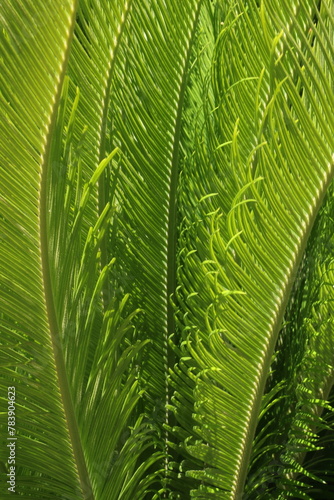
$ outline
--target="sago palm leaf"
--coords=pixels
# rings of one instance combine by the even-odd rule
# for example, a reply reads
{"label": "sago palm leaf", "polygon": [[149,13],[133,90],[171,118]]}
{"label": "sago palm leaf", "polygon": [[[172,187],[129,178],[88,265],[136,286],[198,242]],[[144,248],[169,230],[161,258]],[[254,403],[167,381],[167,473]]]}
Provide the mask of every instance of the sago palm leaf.
{"label": "sago palm leaf", "polygon": [[[113,151],[94,165],[87,166],[86,144],[92,142],[82,123],[79,91],[73,96],[73,86],[64,75],[74,26],[76,5],[60,3],[45,10],[42,5],[33,5],[24,14],[7,3],[3,14],[7,24],[3,34],[2,112],[4,117],[1,150],[3,160],[1,210],[2,233],[5,237],[1,250],[2,347],[5,355],[2,382],[3,399],[8,387],[16,386],[17,402],[17,454],[20,458],[14,460],[17,479],[16,496],[38,498],[119,498],[143,497],[154,478],[148,470],[161,454],[152,453],[147,460],[137,460],[141,453],[154,445],[150,428],[141,415],[130,416],[141,395],[138,385],[138,372],[133,360],[146,342],[124,343],[124,338],[132,328],[131,321],[136,311],[124,317],[124,310],[128,297],[103,303],[103,289],[115,259],[103,260],[100,250],[105,233],[109,230],[112,208],[110,202],[94,210],[100,180],[118,150]],[[51,44],[48,24],[55,23],[57,36]],[[25,32],[27,41],[19,36]],[[3,477],[9,472],[5,466]]]}
{"label": "sago palm leaf", "polygon": [[[323,458],[321,447],[331,439],[333,412],[328,402],[333,381],[333,266],[332,262],[333,164],[333,7],[330,0],[211,1],[207,0],[92,0],[16,3],[4,0],[1,7],[0,108],[1,112],[0,261],[1,397],[6,406],[15,386],[16,433],[6,411],[2,411],[3,447],[15,441],[15,498],[49,498],[103,500],[184,498],[309,498],[327,476],[318,470]],[[3,485],[10,478],[8,456],[1,463]]]}
{"label": "sago palm leaf", "polygon": [[[123,293],[130,293],[130,311],[139,307],[144,311],[138,315],[136,337],[152,340],[142,361],[140,383],[142,388],[149,387],[145,401],[138,413],[146,413],[149,421],[160,422],[157,432],[161,440],[160,448],[165,450],[165,438],[161,438],[161,420],[165,420],[165,399],[169,396],[166,384],[168,331],[173,332],[173,315],[167,300],[174,286],[175,256],[174,228],[175,218],[175,190],[177,174],[180,126],[190,53],[201,2],[189,1],[174,9],[159,2],[127,2],[123,5],[81,2],[73,46],[73,57],[69,62],[69,73],[74,83],[80,87],[82,96],[78,106],[77,134],[76,143],[80,142],[80,130],[90,116],[83,160],[88,166],[101,161],[107,147],[109,152],[117,145],[121,152],[121,161],[105,171],[99,182],[99,211],[116,195],[115,210],[111,216],[110,229],[105,232],[101,247],[101,261],[106,263],[110,257],[110,249],[116,245],[116,266],[109,275],[109,285],[105,282],[104,299],[119,300]],[[149,136],[155,119],[154,140]],[[106,68],[105,76],[99,77],[100,68]],[[152,198],[152,188],[157,196]],[[116,22],[118,29],[111,29]],[[162,123],[157,120],[163,114]],[[140,149],[146,143],[145,150]]]}
{"label": "sago palm leaf", "polygon": [[[332,187],[327,194],[326,201],[315,222],[293,291],[290,303],[285,315],[284,324],[278,340],[277,356],[274,362],[272,378],[268,385],[272,386],[285,380],[284,397],[276,404],[271,407],[264,418],[268,435],[267,444],[271,443],[271,452],[264,453],[253,468],[259,467],[259,462],[267,461],[272,476],[267,478],[271,485],[271,493],[275,499],[275,492],[282,490],[284,484],[291,481],[291,477],[303,473],[305,482],[314,475],[318,476],[320,471],[316,464],[316,453],[324,443],[323,439],[318,440],[315,431],[331,431],[326,422],[321,420],[322,411],[327,407],[327,417],[333,413],[325,402],[329,397],[329,393],[333,384],[333,363],[332,359],[333,345],[333,325],[332,314],[333,302],[332,253],[331,248],[332,232],[330,224],[333,207]],[[305,456],[305,467],[301,469],[301,465]],[[315,455],[312,459],[307,457]],[[288,435],[285,429],[289,429]]]}
{"label": "sago palm leaf", "polygon": [[[188,461],[181,464],[180,473],[202,481],[192,493],[195,498],[241,498],[246,483],[245,498],[280,497],[306,497],[295,475],[304,470],[298,464],[301,450],[312,449],[313,432],[318,422],[316,417],[333,382],[331,327],[327,336],[318,331],[321,347],[312,335],[310,341],[318,361],[312,370],[308,345],[298,368],[293,369],[303,344],[295,344],[287,363],[292,371],[264,397],[270,367],[281,324],[315,218],[333,176],[333,143],[331,129],[333,102],[331,66],[333,20],[329,6],[322,2],[322,22],[314,23],[320,15],[314,2],[301,3],[267,2],[258,7],[256,2],[234,2],[227,18],[221,18],[223,29],[214,52],[211,88],[203,105],[206,110],[206,118],[198,123],[193,154],[185,160],[180,206],[184,219],[180,232],[179,284],[175,297],[179,329],[184,340],[177,352],[181,359],[171,375],[175,389],[173,407],[179,425],[172,430],[183,442],[180,451]],[[270,428],[265,426],[257,441],[253,442],[261,415],[267,412],[266,407],[285,398],[283,384],[293,384],[295,391],[298,379],[300,412],[284,427],[283,422],[281,440],[290,452],[279,446],[279,432],[275,446],[271,445]],[[253,468],[257,475],[246,480],[250,463],[267,449],[269,457],[280,450],[282,459],[276,478],[269,467]],[[328,352],[326,366],[322,366],[323,352]],[[294,378],[296,372],[305,373],[304,378]]]}
{"label": "sago palm leaf", "polygon": [[190,67],[190,58],[196,32],[201,4],[201,0],[188,0],[184,2],[166,2],[160,1],[134,3],[129,22],[124,33],[125,43],[120,45],[119,63],[114,85],[115,97],[113,101],[111,120],[114,132],[113,139],[122,152],[116,196],[118,205],[117,220],[118,231],[115,243],[117,250],[119,285],[124,291],[130,293],[132,306],[144,308],[137,324],[140,337],[152,339],[141,364],[142,382],[147,389],[143,409],[155,423],[165,454],[165,475],[168,480],[169,456],[167,437],[162,425],[170,419],[166,405],[171,394],[167,379],[168,365],[172,363],[171,352],[168,348],[168,336],[174,332],[174,319],[169,297],[175,287],[176,225],[177,218],[176,201],[182,114],[184,106],[184,98]]}
{"label": "sago palm leaf", "polygon": [[[1,231],[3,237],[1,247],[1,341],[8,349],[2,366],[1,397],[6,400],[8,386],[15,386],[17,404],[16,413],[20,428],[15,436],[16,450],[20,458],[20,467],[15,470],[21,475],[22,489],[12,496],[21,497],[21,493],[49,498],[55,497],[53,491],[66,498],[75,498],[80,487],[77,468],[84,466],[81,447],[72,448],[69,433],[76,442],[77,427],[73,421],[70,403],[65,415],[64,408],[69,401],[68,383],[64,375],[64,361],[59,350],[59,332],[56,327],[50,279],[50,269],[47,246],[46,205],[47,178],[50,159],[50,142],[54,127],[56,112],[74,24],[76,3],[70,1],[47,4],[40,2],[29,2],[16,7],[10,2],[3,2],[1,13],[2,29],[1,40]],[[41,376],[45,393],[41,393],[40,386]],[[2,472],[3,483],[6,484],[6,472]],[[32,476],[36,479],[32,482],[28,479]],[[7,426],[2,426],[7,435]],[[53,32],[48,28],[54,26]]]}

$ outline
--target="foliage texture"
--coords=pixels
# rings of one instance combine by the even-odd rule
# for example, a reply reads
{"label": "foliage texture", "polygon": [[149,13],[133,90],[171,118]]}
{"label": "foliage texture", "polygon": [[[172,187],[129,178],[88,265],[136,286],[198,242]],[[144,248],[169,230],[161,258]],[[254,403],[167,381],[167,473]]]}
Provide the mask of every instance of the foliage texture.
{"label": "foliage texture", "polygon": [[[32,0],[23,2],[2,1],[0,15],[0,317],[1,479],[1,497],[76,500],[241,499],[332,498],[334,490],[333,417],[334,343],[333,319],[334,107],[334,8],[332,0]],[[8,387],[15,387],[15,492],[8,490]]]}

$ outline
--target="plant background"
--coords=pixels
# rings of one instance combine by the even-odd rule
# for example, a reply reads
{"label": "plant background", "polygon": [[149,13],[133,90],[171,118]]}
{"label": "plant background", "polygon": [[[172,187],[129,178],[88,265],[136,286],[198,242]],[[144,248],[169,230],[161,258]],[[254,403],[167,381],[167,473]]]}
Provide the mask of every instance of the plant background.
{"label": "plant background", "polygon": [[210,498],[248,499],[329,498],[333,495],[333,395],[333,185],[333,3],[329,0],[202,1],[68,0],[13,2],[1,1],[0,104],[0,214],[1,424],[3,436],[1,462],[2,486],[7,484],[7,387],[16,385],[17,481],[15,498],[107,499]]}

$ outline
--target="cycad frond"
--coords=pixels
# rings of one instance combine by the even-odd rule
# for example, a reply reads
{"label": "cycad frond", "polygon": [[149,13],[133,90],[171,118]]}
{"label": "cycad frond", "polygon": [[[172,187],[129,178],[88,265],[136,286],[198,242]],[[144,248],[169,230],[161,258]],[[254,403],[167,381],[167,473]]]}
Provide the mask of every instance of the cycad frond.
{"label": "cycad frond", "polygon": [[[54,318],[54,306],[50,278],[46,218],[47,214],[46,197],[47,179],[50,169],[50,150],[58,104],[75,18],[76,2],[58,1],[52,3],[29,2],[19,6],[5,0],[1,10],[2,31],[1,38],[1,146],[1,232],[3,239],[0,250],[1,302],[2,344],[9,346],[9,360],[2,369],[1,396],[6,399],[8,386],[15,386],[17,397],[17,456],[21,457],[15,473],[21,478],[20,490],[13,495],[52,498],[55,490],[61,496],[75,499],[80,489],[78,469],[84,464],[80,447],[72,446],[77,430],[68,405],[64,412],[69,393],[63,370],[64,361],[59,350],[59,333]],[[39,391],[42,378],[44,392]],[[49,25],[54,25],[54,31],[50,31]],[[3,485],[7,478],[4,472]]]}
{"label": "cycad frond", "polygon": [[[325,42],[332,37],[332,20],[329,11],[323,25],[314,28],[314,39],[308,36],[317,10],[313,2],[298,4],[298,20],[295,7],[283,2],[270,2],[259,7],[252,1],[247,7],[238,1],[231,8],[216,48],[213,65],[212,92],[204,130],[208,135],[198,136],[195,153],[185,165],[183,176],[185,184],[181,203],[184,219],[180,240],[179,286],[175,299],[183,341],[179,368],[171,374],[176,388],[174,411],[180,426],[173,431],[184,440],[184,450],[201,464],[185,474],[203,482],[192,494],[196,498],[239,498],[244,488],[269,369],[284,313],[314,221],[333,174],[333,143],[329,124],[332,119],[328,112],[333,106],[333,95],[330,91],[331,67],[328,63],[328,53],[333,50]],[[193,183],[200,191],[195,211],[192,190]],[[188,166],[196,176],[196,183],[187,173]],[[313,400],[309,411],[311,417],[317,403]],[[188,387],[181,383],[188,373]]]}
{"label": "cycad frond", "polygon": [[[13,498],[51,498],[97,500],[217,498],[254,500],[316,497],[330,473],[319,470],[333,432],[333,237],[331,228],[333,208],[334,10],[331,0],[237,0],[230,2],[203,0],[69,0],[12,2],[4,0],[1,7],[0,110],[0,317],[1,397],[4,401],[15,385],[17,421],[17,489]],[[12,427],[3,418],[4,442]],[[1,474],[6,484],[8,467],[2,461]]]}
{"label": "cycad frond", "polygon": [[[161,0],[157,2],[146,2],[133,4],[130,21],[124,33],[125,43],[119,47],[120,64],[114,84],[115,96],[112,120],[115,133],[114,140],[122,152],[116,196],[118,201],[117,219],[119,228],[116,242],[119,275],[128,277],[128,282],[119,280],[121,289],[131,293],[131,302],[134,307],[142,307],[144,313],[137,326],[140,337],[152,339],[142,364],[142,381],[147,387],[145,410],[157,423],[161,433],[162,423],[169,419],[165,404],[170,391],[166,380],[170,355],[167,343],[168,335],[174,332],[173,311],[169,303],[169,297],[175,286],[176,188],[177,184],[182,112],[189,70],[189,62],[201,4],[200,0],[167,3]],[[162,445],[165,450],[166,436],[162,435]],[[166,456],[165,468],[168,468]]]}

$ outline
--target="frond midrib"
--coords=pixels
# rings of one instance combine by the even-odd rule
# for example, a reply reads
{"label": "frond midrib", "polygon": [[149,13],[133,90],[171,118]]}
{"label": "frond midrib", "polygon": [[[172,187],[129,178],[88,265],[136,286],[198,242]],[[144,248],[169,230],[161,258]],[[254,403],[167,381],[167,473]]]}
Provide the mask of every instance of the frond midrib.
{"label": "frond midrib", "polygon": [[72,448],[74,460],[77,468],[79,480],[85,500],[94,500],[93,492],[88,473],[72,399],[65,363],[57,317],[55,305],[55,300],[52,282],[49,252],[48,219],[48,180],[51,149],[53,133],[55,128],[59,103],[73,36],[78,0],[74,0],[72,11],[67,43],[63,53],[63,59],[55,88],[54,98],[44,138],[43,152],[41,156],[40,193],[39,199],[40,243],[40,250],[45,303],[54,358],[62,402]]}
{"label": "frond midrib", "polygon": [[180,141],[182,129],[183,110],[185,94],[187,86],[190,60],[191,54],[191,49],[194,39],[203,0],[199,0],[198,4],[191,35],[189,39],[189,45],[180,87],[176,118],[174,132],[174,138],[172,151],[171,168],[168,217],[167,256],[168,269],[167,274],[167,299],[168,303],[167,316],[167,328],[168,336],[175,333],[174,308],[170,301],[171,295],[175,292],[176,284],[176,267],[177,245],[177,191],[179,168],[179,159]]}
{"label": "frond midrib", "polygon": [[[167,408],[170,402],[171,393],[171,389],[169,385],[169,369],[174,365],[175,357],[168,344],[170,338],[175,332],[175,327],[174,308],[171,301],[171,297],[174,293],[176,288],[176,270],[177,248],[177,191],[179,168],[179,155],[183,113],[184,101],[187,85],[191,51],[196,31],[202,4],[202,0],[199,0],[186,53],[186,57],[178,94],[177,110],[173,138],[173,145],[172,150],[168,213],[167,248],[166,262],[167,266],[166,300],[167,304],[167,325],[164,343],[164,356],[166,389],[165,400],[166,409],[165,412],[165,423],[168,427],[171,425],[169,412]],[[167,429],[165,432],[165,449],[166,453],[165,466],[165,474],[167,475],[169,465],[168,452],[169,447],[168,444],[169,435]]]}
{"label": "frond midrib", "polygon": [[257,369],[258,377],[252,397],[248,405],[250,409],[245,425],[246,430],[240,448],[240,459],[233,483],[234,486],[231,492],[231,498],[236,499],[241,498],[243,491],[246,479],[252,448],[260,411],[262,398],[265,388],[267,377],[269,372],[277,338],[280,330],[286,308],[289,301],[295,279],[305,251],[308,239],[311,233],[317,215],[322,205],[325,195],[334,175],[334,162],[330,166],[326,179],[323,180],[322,187],[319,191],[318,198],[310,209],[309,224],[305,229],[298,248],[295,254],[293,263],[285,279],[279,299],[277,301],[277,307],[271,330],[267,337],[267,348],[262,359],[259,361]]}
{"label": "frond midrib", "polygon": [[[125,5],[125,11],[121,18],[121,22],[115,45],[110,52],[110,57],[108,67],[107,76],[105,80],[106,83],[103,96],[101,110],[102,119],[99,134],[99,150],[98,154],[99,160],[99,164],[106,156],[106,139],[108,124],[108,117],[110,105],[112,88],[112,82],[114,75],[114,70],[120,45],[120,44],[130,10],[131,10],[132,0],[129,0]],[[99,215],[103,212],[107,202],[106,197],[106,182],[105,175],[101,175],[98,186],[98,205]],[[107,232],[101,243],[101,268],[103,269],[108,263],[108,234]],[[103,297],[105,307],[108,297]]]}

